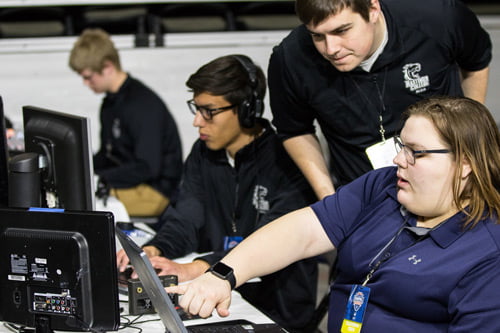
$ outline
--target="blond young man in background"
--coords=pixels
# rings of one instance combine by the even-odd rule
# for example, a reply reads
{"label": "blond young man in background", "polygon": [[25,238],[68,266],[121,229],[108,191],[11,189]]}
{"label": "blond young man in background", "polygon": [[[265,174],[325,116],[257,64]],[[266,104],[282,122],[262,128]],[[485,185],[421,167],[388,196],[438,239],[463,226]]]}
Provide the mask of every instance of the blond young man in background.
{"label": "blond young man in background", "polygon": [[100,110],[101,131],[100,136],[100,149],[94,156],[94,170],[102,182],[111,188],[111,194],[116,196],[125,206],[130,216],[157,216],[166,208],[179,183],[182,170],[182,149],[176,123],[165,104],[156,93],[122,69],[118,52],[108,34],[100,29],[86,29],[81,35],[74,45],[70,55],[69,66],[82,77],[84,84],[96,93],[105,93]]}

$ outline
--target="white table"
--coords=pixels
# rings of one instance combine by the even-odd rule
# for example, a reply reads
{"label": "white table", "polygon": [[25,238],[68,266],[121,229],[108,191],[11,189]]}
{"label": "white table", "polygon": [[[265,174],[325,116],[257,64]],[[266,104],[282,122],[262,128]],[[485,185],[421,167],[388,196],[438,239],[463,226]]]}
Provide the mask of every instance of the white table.
{"label": "white table", "polygon": [[[184,321],[184,324],[187,326],[234,320],[244,319],[257,324],[262,323],[274,323],[271,319],[265,315],[242,298],[238,292],[234,291],[232,293],[232,301],[229,310],[231,314],[227,317],[221,317],[215,312],[210,318],[204,319],[195,319]],[[147,315],[142,315],[138,321],[140,323],[133,326],[140,327],[145,332],[164,332],[164,327],[157,314],[149,314]],[[137,333],[137,329],[129,328],[120,329],[120,332],[129,333]],[[128,308],[128,304],[124,303],[120,303],[126,312]],[[132,320],[138,316],[128,316],[126,317]],[[126,300],[126,296],[121,295],[120,298]],[[4,333],[3,332],[0,328],[0,333]]]}

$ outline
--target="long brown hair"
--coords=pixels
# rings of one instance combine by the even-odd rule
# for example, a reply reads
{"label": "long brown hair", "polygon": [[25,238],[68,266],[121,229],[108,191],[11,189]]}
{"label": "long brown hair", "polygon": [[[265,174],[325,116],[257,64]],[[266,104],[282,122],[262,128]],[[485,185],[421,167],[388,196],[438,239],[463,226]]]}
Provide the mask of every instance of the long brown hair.
{"label": "long brown hair", "polygon": [[[448,145],[453,154],[457,166],[453,180],[453,199],[455,204],[468,216],[463,226],[473,228],[482,218],[494,218],[498,221],[500,209],[500,132],[489,110],[482,104],[469,98],[459,97],[435,97],[418,102],[409,107],[403,115],[403,121],[414,115],[423,116],[431,120],[443,139]],[[462,183],[461,170],[465,161],[471,165],[471,172],[467,178],[464,190],[460,191]],[[469,202],[468,207],[463,207],[465,202]]]}

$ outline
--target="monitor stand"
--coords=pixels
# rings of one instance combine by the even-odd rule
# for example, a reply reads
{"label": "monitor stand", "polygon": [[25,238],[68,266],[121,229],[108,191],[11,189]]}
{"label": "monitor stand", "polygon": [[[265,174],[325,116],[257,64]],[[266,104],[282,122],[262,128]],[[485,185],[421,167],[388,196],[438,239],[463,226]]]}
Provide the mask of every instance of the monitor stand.
{"label": "monitor stand", "polygon": [[36,316],[35,319],[35,333],[54,333],[50,326],[50,318],[45,316]]}
{"label": "monitor stand", "polygon": [[35,328],[30,328],[22,327],[18,328],[18,332],[21,333],[54,333],[50,326],[50,320],[51,319],[46,316],[36,316],[35,319]]}

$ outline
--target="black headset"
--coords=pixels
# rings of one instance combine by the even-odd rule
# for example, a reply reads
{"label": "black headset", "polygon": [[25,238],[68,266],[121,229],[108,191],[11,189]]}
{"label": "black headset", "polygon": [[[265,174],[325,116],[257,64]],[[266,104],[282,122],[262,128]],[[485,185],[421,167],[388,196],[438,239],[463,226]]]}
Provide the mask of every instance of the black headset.
{"label": "black headset", "polygon": [[255,124],[255,119],[261,117],[263,111],[263,106],[264,106],[262,98],[260,98],[257,90],[258,86],[257,77],[257,68],[251,60],[245,56],[239,55],[232,55],[244,68],[248,75],[252,91],[250,95],[239,105],[238,110],[238,117],[240,125],[245,128],[252,128]]}

